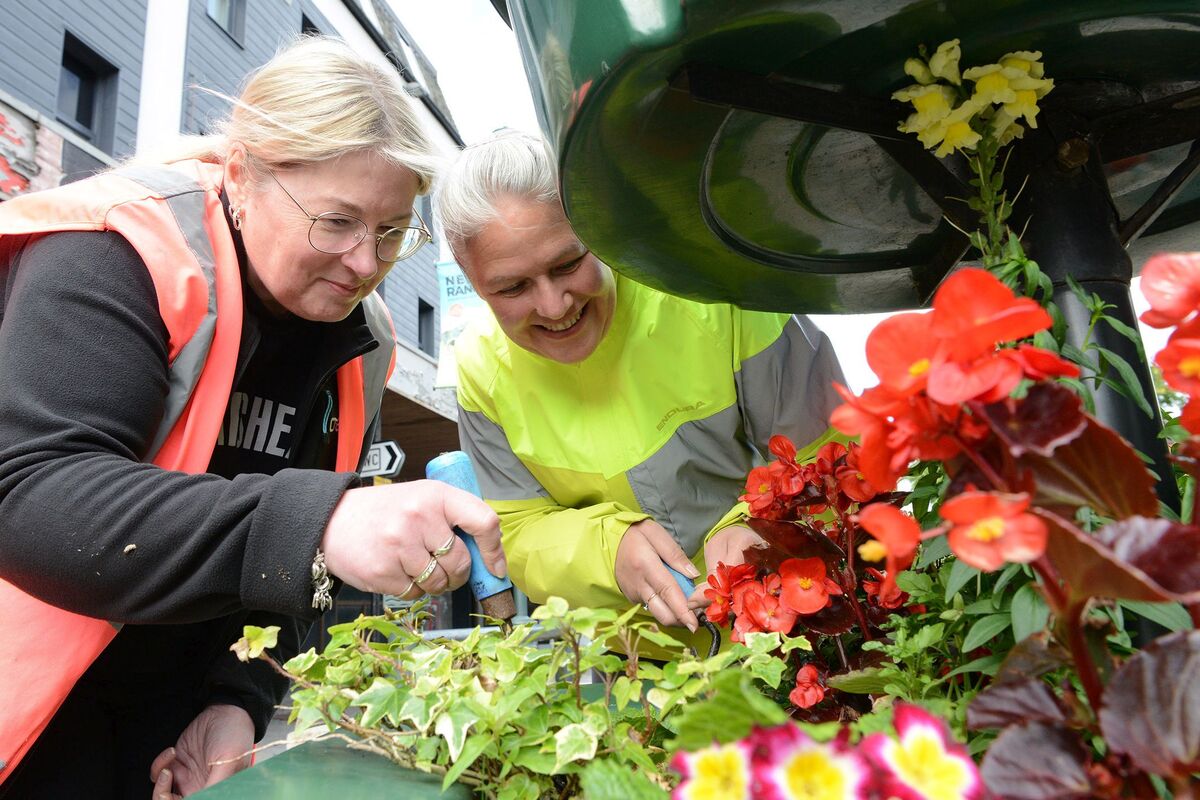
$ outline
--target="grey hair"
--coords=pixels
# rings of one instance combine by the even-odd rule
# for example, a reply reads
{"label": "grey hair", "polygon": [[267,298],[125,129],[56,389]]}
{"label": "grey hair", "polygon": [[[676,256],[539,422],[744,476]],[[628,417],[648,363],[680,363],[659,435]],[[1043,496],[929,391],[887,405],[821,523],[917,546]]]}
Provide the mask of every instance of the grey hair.
{"label": "grey hair", "polygon": [[273,58],[249,76],[238,99],[205,89],[233,104],[229,116],[217,124],[213,135],[186,137],[171,152],[158,154],[159,160],[170,161],[194,158],[223,164],[231,142],[242,142],[250,154],[269,164],[313,164],[351,152],[370,151],[391,163],[411,170],[418,176],[418,193],[427,192],[445,160],[426,133],[398,73],[360,56],[342,40],[323,36],[303,36],[284,46]]}
{"label": "grey hair", "polygon": [[560,202],[555,163],[550,147],[542,137],[507,129],[482,142],[465,148],[439,180],[435,195],[435,204],[448,244],[456,256],[460,256],[463,246],[497,217],[496,202],[505,196],[531,199],[540,202]]}

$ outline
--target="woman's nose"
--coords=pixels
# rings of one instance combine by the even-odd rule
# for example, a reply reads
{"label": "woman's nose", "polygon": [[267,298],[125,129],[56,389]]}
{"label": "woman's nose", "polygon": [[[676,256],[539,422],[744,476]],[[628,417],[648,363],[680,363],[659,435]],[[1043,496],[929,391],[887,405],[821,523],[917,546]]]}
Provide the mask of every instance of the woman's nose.
{"label": "woman's nose", "polygon": [[342,262],[362,280],[366,281],[375,276],[379,269],[376,248],[376,238],[368,235],[356,246],[342,255]]}
{"label": "woman's nose", "polygon": [[573,302],[571,294],[566,288],[552,281],[547,281],[539,288],[538,305],[538,314],[547,320],[557,320],[568,312]]}

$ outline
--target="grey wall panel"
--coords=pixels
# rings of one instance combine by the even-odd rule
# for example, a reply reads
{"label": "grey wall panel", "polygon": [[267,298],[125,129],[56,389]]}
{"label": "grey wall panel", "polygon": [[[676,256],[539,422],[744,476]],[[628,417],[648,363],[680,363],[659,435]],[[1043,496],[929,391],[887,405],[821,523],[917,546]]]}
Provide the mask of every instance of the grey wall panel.
{"label": "grey wall panel", "polygon": [[188,41],[186,58],[182,129],[188,133],[209,132],[214,121],[228,114],[229,102],[194,88],[199,86],[235,97],[247,73],[269,60],[283,42],[299,35],[301,27],[301,9],[299,5],[278,0],[247,0],[242,39],[238,42],[207,14],[205,0],[190,0]]}
{"label": "grey wall panel", "polygon": [[52,118],[56,116],[58,84],[64,36],[68,31],[119,70],[111,151],[119,158],[133,153],[136,142],[136,120],[140,89],[146,9],[146,0],[4,0],[0,5],[0,88]]}

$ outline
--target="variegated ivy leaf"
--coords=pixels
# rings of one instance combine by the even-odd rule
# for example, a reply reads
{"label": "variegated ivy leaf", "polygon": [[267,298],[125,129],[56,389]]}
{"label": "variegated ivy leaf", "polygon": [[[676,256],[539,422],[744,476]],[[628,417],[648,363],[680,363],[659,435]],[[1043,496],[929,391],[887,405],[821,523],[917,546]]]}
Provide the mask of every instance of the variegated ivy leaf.
{"label": "variegated ivy leaf", "polygon": [[258,659],[265,650],[275,647],[277,643],[277,639],[280,628],[276,626],[270,626],[264,629],[256,626],[244,626],[243,637],[233,644],[230,648],[242,662],[247,662],[252,659]]}
{"label": "variegated ivy leaf", "polygon": [[575,760],[589,760],[594,757],[597,744],[597,737],[583,722],[564,726],[555,736],[556,749],[555,772],[560,772],[565,765]]}

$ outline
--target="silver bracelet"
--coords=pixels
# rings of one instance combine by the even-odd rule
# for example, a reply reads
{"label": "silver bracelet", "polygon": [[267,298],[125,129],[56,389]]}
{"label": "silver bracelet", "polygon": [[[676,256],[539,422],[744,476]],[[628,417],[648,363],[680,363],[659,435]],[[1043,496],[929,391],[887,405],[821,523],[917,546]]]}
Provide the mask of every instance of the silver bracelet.
{"label": "silver bracelet", "polygon": [[333,584],[326,565],[324,553],[318,548],[311,567],[313,590],[312,608],[325,611],[331,608],[333,603],[331,592]]}

